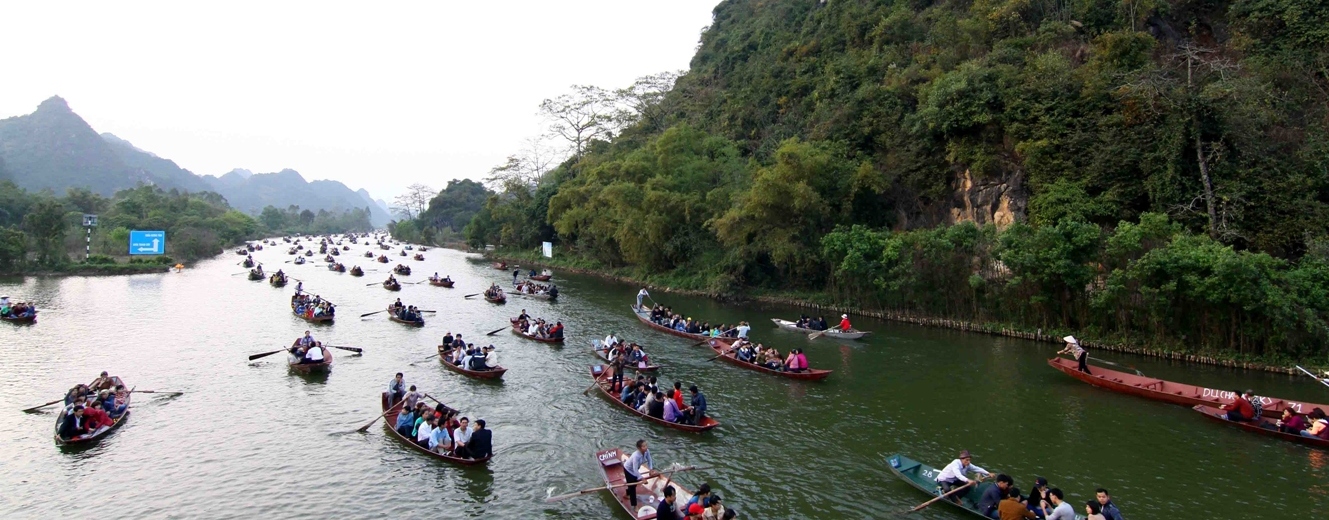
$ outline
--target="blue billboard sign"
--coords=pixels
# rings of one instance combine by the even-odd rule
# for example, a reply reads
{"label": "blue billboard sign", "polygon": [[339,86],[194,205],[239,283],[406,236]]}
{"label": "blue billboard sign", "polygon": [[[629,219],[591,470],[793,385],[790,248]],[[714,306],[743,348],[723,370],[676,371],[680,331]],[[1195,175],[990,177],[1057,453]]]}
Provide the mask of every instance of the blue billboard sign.
{"label": "blue billboard sign", "polygon": [[129,255],[163,255],[165,251],[165,231],[149,231],[131,230],[129,240]]}

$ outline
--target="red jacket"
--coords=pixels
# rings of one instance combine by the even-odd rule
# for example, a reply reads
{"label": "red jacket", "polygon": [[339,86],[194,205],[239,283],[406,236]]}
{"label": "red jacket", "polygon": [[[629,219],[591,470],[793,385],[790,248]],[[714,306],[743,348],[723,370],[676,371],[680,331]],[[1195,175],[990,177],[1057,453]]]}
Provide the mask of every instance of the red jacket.
{"label": "red jacket", "polygon": [[103,426],[109,427],[113,424],[112,420],[104,410],[93,408],[86,408],[84,411],[84,420],[90,433]]}
{"label": "red jacket", "polygon": [[1242,417],[1249,420],[1254,419],[1255,413],[1253,405],[1246,399],[1238,395],[1234,397],[1234,402],[1222,406],[1222,410],[1235,410]]}

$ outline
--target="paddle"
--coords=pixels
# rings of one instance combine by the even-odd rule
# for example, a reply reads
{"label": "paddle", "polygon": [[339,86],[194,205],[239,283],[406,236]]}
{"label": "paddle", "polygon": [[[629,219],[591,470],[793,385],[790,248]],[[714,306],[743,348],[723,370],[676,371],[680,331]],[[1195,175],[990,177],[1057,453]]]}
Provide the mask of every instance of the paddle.
{"label": "paddle", "polygon": [[462,298],[469,298],[471,297],[480,295],[482,293],[475,293],[477,294],[472,294],[466,295]]}
{"label": "paddle", "polygon": [[387,410],[384,411],[381,415],[376,417],[371,421],[365,425],[354,431],[362,434],[364,432],[381,418],[385,417],[385,416],[396,408],[394,405]]}
{"label": "paddle", "polygon": [[1329,386],[1329,381],[1322,379],[1311,372],[1298,365],[1297,364],[1296,368],[1307,375],[1312,377],[1322,384]]}
{"label": "paddle", "polygon": [[731,347],[718,355],[708,359],[705,361],[712,361],[728,354],[734,350],[739,347],[738,342],[736,342],[730,346]]}
{"label": "paddle", "polygon": [[363,318],[372,315],[384,312],[386,312],[386,308],[385,310],[382,310],[364,314],[363,314],[359,317]]}
{"label": "paddle", "polygon": [[253,360],[268,356],[289,350],[284,348],[284,349],[259,354],[251,355],[248,359],[252,361]]}
{"label": "paddle", "polygon": [[562,495],[546,498],[546,502],[549,503],[560,501],[575,497],[602,491],[609,490],[634,485],[639,485],[648,479],[657,477],[663,475],[671,475],[678,472],[700,470],[711,469],[708,467],[686,466],[649,476],[642,480],[637,482],[596,487]]}
{"label": "paddle", "polygon": [[1087,358],[1092,359],[1101,363],[1119,367],[1123,368],[1127,368],[1134,371],[1138,376],[1144,376],[1144,374],[1134,367],[1122,365],[1108,361],[1098,358],[1092,357]]}
{"label": "paddle", "polygon": [[906,514],[924,509],[934,503],[960,491],[965,489],[974,484],[978,480],[972,480],[967,483],[947,493],[932,499],[913,508],[905,513]]}
{"label": "paddle", "polygon": [[366,288],[367,287],[375,285],[380,285],[383,283],[381,282],[377,282],[379,283],[374,283],[366,284]]}
{"label": "paddle", "polygon": [[327,347],[353,352],[359,354],[363,354],[363,349],[355,347],[340,346],[334,345],[324,345]]}
{"label": "paddle", "polygon": [[498,329],[492,331],[485,334],[487,336],[492,336],[501,331],[505,330],[510,327],[506,327]]}
{"label": "paddle", "polygon": [[438,354],[435,354],[431,356],[430,357],[413,362],[408,365],[413,366],[421,362],[428,361],[437,357],[438,357]]}
{"label": "paddle", "polygon": [[156,391],[148,390],[131,390],[130,393],[147,393],[158,394],[156,393],[164,394],[179,395],[183,395],[183,392]]}
{"label": "paddle", "polygon": [[58,403],[63,402],[64,398],[61,398],[41,405],[21,410],[22,412],[29,413],[33,412],[50,405]]}
{"label": "paddle", "polygon": [[831,331],[840,329],[840,326],[836,326],[836,327],[817,332],[809,335],[808,338],[809,340],[817,338]]}
{"label": "paddle", "polygon": [[592,385],[588,387],[583,391],[583,395],[587,395],[589,391],[597,386],[604,377],[610,373],[607,371],[601,374],[601,375],[596,377]]}
{"label": "paddle", "polygon": [[436,313],[439,311],[433,310],[421,310],[417,309],[417,312],[425,312]]}

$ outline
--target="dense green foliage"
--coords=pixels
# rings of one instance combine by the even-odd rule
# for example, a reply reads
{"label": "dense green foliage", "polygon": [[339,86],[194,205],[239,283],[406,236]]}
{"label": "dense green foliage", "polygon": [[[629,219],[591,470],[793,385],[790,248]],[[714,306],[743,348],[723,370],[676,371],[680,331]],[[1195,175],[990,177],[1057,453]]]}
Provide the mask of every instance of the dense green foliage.
{"label": "dense green foliage", "polygon": [[446,187],[430,200],[427,208],[412,220],[394,223],[391,230],[394,237],[404,240],[421,243],[439,243],[457,240],[465,227],[483,207],[492,193],[482,184],[470,179],[450,180]]}
{"label": "dense green foliage", "polygon": [[[46,193],[31,194],[8,181],[0,181],[0,271],[13,272],[29,268],[48,269],[64,267],[70,262],[71,253],[84,251],[86,240],[81,225],[83,213],[99,214],[99,225],[95,230],[93,244],[95,250],[104,255],[126,256],[130,229],[167,231],[167,253],[181,259],[190,260],[216,255],[223,247],[257,236],[260,226],[252,217],[230,208],[222,197],[212,192],[194,193],[166,192],[158,188],[146,186],[120,191],[109,199],[84,189],[70,189],[64,197],[54,197]],[[106,263],[106,257],[99,257],[97,263]]]}
{"label": "dense green foliage", "polygon": [[286,235],[298,233],[308,235],[324,235],[338,233],[373,231],[373,227],[370,222],[370,212],[365,209],[355,208],[338,212],[329,211],[321,209],[317,212],[292,205],[283,210],[272,206],[265,207],[259,215],[258,220],[268,233]]}
{"label": "dense green foliage", "polygon": [[[1091,331],[1106,336],[1265,356],[1327,354],[1324,257],[1310,252],[1329,230],[1329,0],[1099,1],[1036,2],[1003,0],[925,2],[883,1],[726,0],[718,6],[687,73],[633,123],[591,143],[533,186],[514,184],[488,201],[466,230],[469,243],[527,250],[542,240],[556,240],[562,250],[610,267],[634,266],[645,276],[679,272],[707,291],[822,290],[829,285],[842,302],[1041,327]],[[1004,229],[960,223],[966,221],[1001,222]]]}

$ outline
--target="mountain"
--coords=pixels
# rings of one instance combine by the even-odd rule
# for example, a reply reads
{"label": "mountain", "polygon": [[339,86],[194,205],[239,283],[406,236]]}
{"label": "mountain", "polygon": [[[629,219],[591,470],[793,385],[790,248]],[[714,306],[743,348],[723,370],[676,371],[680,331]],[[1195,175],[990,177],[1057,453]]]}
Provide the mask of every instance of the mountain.
{"label": "mountain", "polygon": [[379,199],[374,199],[368,191],[362,188],[355,192],[365,200],[372,204],[377,206],[386,213],[391,214],[391,211],[387,203]]}
{"label": "mountain", "polygon": [[238,209],[251,213],[261,212],[264,207],[270,205],[280,208],[296,205],[304,209],[333,211],[367,207],[371,213],[371,221],[375,226],[385,224],[391,219],[387,212],[340,182],[325,180],[306,181],[302,175],[295,170],[285,169],[275,173],[253,173],[248,170],[236,169],[217,177],[209,175],[201,178],[211,189],[222,195]]}
{"label": "mountain", "polygon": [[374,225],[384,225],[391,219],[388,209],[362,189],[357,192],[336,181],[307,181],[293,169],[269,174],[257,174],[245,169],[236,169],[219,177],[199,176],[169,160],[135,146],[127,140],[109,133],[99,134],[69,107],[65,99],[55,96],[42,102],[33,113],[0,120],[0,179],[13,180],[19,187],[32,191],[48,189],[62,195],[69,187],[85,187],[104,196],[143,184],[191,192],[214,191],[224,196],[232,207],[255,214],[268,204],[284,208],[295,205],[316,211],[322,209],[330,211],[369,207]]}

